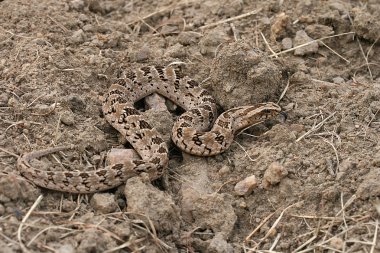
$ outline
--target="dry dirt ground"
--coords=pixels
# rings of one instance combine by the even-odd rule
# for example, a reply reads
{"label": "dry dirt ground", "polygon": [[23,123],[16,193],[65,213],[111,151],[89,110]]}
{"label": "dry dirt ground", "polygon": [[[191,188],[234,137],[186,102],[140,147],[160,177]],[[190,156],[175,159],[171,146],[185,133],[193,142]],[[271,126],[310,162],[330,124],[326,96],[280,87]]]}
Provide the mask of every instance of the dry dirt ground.
{"label": "dry dirt ground", "polygon": [[[309,0],[229,1],[219,0],[147,1],[99,0],[0,0],[0,251],[4,253],[15,252],[365,252],[380,252],[379,227],[380,203],[380,41],[380,2],[376,0]],[[33,164],[44,169],[72,169],[93,170],[103,166],[109,149],[123,147],[117,133],[106,121],[101,112],[101,98],[111,83],[127,69],[147,64],[168,64],[175,62],[181,66],[184,73],[201,83],[216,97],[220,111],[236,106],[265,101],[278,101],[287,113],[287,119],[277,119],[249,129],[237,137],[229,150],[218,156],[206,158],[183,154],[170,143],[170,164],[164,176],[151,184],[142,177],[132,178],[124,185],[104,193],[78,195],[51,191],[35,186],[18,174],[16,165],[17,157],[25,152],[65,144],[76,144],[79,150],[46,156]],[[145,115],[167,138],[177,111],[173,104],[168,104],[169,110],[156,110],[154,101],[152,110],[146,110]]]}

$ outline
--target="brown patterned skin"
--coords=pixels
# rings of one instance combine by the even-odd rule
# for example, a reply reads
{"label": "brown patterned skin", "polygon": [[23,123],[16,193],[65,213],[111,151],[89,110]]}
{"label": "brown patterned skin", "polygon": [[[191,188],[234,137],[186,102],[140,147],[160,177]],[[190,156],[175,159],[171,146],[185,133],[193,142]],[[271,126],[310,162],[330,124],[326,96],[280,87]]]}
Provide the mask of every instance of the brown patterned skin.
{"label": "brown patterned skin", "polygon": [[205,90],[200,87],[197,82],[181,74],[175,66],[169,66],[165,68],[156,66],[147,66],[139,69],[127,71],[123,78],[112,84],[104,99],[102,109],[106,119],[113,127],[119,131],[141,156],[141,160],[131,160],[123,163],[110,165],[98,170],[85,172],[79,171],[45,171],[34,168],[28,163],[32,160],[48,154],[74,148],[69,146],[57,147],[25,154],[18,159],[18,167],[21,174],[39,186],[54,190],[75,193],[89,193],[111,189],[123,183],[129,178],[144,172],[153,180],[161,176],[168,163],[168,150],[166,144],[155,129],[151,127],[140,113],[134,107],[135,102],[153,93],[157,93],[166,97],[181,107],[186,111],[176,121],[172,130],[172,138],[175,144],[185,152],[201,156],[210,156],[218,154],[226,150],[231,144],[236,133],[245,128],[264,121],[277,115],[282,110],[279,106],[271,102],[233,108],[223,113],[216,120],[216,104],[214,98]]}

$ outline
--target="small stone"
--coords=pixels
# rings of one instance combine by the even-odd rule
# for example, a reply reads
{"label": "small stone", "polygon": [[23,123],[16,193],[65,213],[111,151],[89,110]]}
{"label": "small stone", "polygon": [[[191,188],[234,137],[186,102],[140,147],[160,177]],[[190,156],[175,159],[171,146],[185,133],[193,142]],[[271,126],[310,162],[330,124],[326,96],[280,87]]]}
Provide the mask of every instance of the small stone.
{"label": "small stone", "polygon": [[288,173],[287,169],[283,166],[277,162],[274,162],[270,164],[268,168],[265,172],[263,177],[263,181],[262,184],[264,188],[268,188],[271,184],[272,185],[279,183],[283,177],[285,177]]}
{"label": "small stone", "polygon": [[146,97],[145,98],[144,100],[148,108],[148,109],[159,110],[167,110],[167,108],[165,102],[165,98],[161,96],[156,93],[155,93],[151,95]]}
{"label": "small stone", "polygon": [[225,165],[223,165],[221,169],[218,171],[219,175],[223,176],[221,175],[225,175],[227,174],[231,172],[229,171],[231,171],[229,166]]}
{"label": "small stone", "polygon": [[141,50],[134,50],[130,52],[129,51],[129,56],[131,60],[131,61],[141,63],[148,61],[151,57],[152,56],[152,52],[150,48],[146,46],[143,46],[139,49]]}
{"label": "small stone", "polygon": [[296,108],[296,104],[292,102],[282,107],[284,111],[290,111]]}
{"label": "small stone", "polygon": [[0,106],[5,106],[3,107],[7,106],[9,98],[8,94],[4,92],[5,93],[1,93],[0,96]]}
{"label": "small stone", "polygon": [[57,252],[58,253],[75,253],[76,251],[74,247],[71,245],[69,244],[65,244],[61,246],[57,249],[56,253]]}
{"label": "small stone", "polygon": [[247,208],[247,203],[245,201],[241,201],[239,204],[239,207],[243,209]]}
{"label": "small stone", "polygon": [[82,29],[78,29],[80,30],[75,31],[72,36],[71,35],[70,42],[73,44],[80,44],[84,42],[85,40],[85,34],[83,30]]}
{"label": "small stone", "polygon": [[83,26],[82,29],[86,32],[94,32],[95,28],[94,29],[94,25],[90,24],[87,24]]}
{"label": "small stone", "polygon": [[285,37],[287,38],[282,39],[282,47],[284,50],[291,49],[292,47],[292,42],[291,38]]}
{"label": "small stone", "polygon": [[212,253],[232,253],[234,252],[233,247],[229,244],[227,242],[223,237],[223,234],[219,233],[217,233],[211,241],[207,249],[207,252]]}
{"label": "small stone", "polygon": [[68,126],[71,126],[75,124],[75,120],[74,115],[71,111],[67,110],[65,111],[61,114],[61,118],[60,118],[62,123]]}
{"label": "small stone", "polygon": [[252,193],[253,189],[257,187],[257,180],[254,174],[253,176],[250,176],[237,183],[234,188],[236,194],[240,196],[246,196]]}
{"label": "small stone", "polygon": [[319,24],[311,24],[313,25],[309,25],[305,28],[305,32],[313,38],[316,39],[316,38],[320,38],[330,36],[334,34],[334,31],[332,27]]}
{"label": "small stone", "polygon": [[332,237],[334,238],[331,238],[330,242],[330,246],[335,249],[337,250],[341,250],[343,247],[344,242],[343,241],[342,239],[337,237]]}
{"label": "small stone", "polygon": [[99,164],[100,161],[101,163],[101,158],[103,158],[99,155],[94,155],[91,160],[92,160],[92,163],[95,164]]}
{"label": "small stone", "polygon": [[83,22],[85,22],[89,21],[89,17],[85,14],[81,13],[78,17],[79,20]]}
{"label": "small stone", "polygon": [[341,77],[336,77],[332,79],[333,82],[337,84],[341,84],[344,83],[345,80]]}
{"label": "small stone", "polygon": [[74,0],[69,3],[70,8],[75,9],[73,10],[79,11],[83,10],[85,6],[85,2],[82,0]]}
{"label": "small stone", "polygon": [[62,202],[62,211],[66,212],[70,212],[74,210],[77,206],[76,202],[66,199],[63,199]]}
{"label": "small stone", "polygon": [[106,213],[111,213],[115,211],[118,207],[118,206],[114,198],[114,195],[107,193],[98,193],[94,194],[90,202],[91,205],[97,212],[105,214]]}
{"label": "small stone", "polygon": [[124,162],[128,162],[132,160],[133,159],[137,159],[140,157],[134,149],[126,149],[112,148],[107,156],[106,160],[107,164],[111,165],[118,164],[123,164]]}
{"label": "small stone", "polygon": [[187,31],[189,32],[181,32],[178,36],[178,42],[184,46],[193,45],[199,42],[199,38],[200,39],[202,35],[199,33],[191,31]]}
{"label": "small stone", "polygon": [[164,57],[181,58],[183,58],[187,56],[187,53],[185,47],[178,43],[172,46],[167,48],[165,54],[164,52]]}
{"label": "small stone", "polygon": [[295,48],[296,46],[305,45],[294,50],[294,55],[301,56],[308,54],[312,54],[317,52],[319,47],[317,42],[315,41],[309,44],[306,44],[314,40],[313,39],[309,37],[305,31],[303,30],[299,30],[301,31],[297,31],[294,40],[294,44]]}

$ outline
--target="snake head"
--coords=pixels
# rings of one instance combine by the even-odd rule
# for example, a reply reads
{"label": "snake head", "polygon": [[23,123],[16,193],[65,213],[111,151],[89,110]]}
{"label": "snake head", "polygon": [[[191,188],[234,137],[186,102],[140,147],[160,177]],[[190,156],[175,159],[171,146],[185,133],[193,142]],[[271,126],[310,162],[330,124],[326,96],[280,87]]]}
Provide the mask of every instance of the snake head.
{"label": "snake head", "polygon": [[279,114],[281,114],[282,110],[280,106],[272,102],[266,102],[268,103],[264,103],[258,104],[258,106],[256,110],[256,116],[258,120],[265,120],[270,119],[275,117]]}

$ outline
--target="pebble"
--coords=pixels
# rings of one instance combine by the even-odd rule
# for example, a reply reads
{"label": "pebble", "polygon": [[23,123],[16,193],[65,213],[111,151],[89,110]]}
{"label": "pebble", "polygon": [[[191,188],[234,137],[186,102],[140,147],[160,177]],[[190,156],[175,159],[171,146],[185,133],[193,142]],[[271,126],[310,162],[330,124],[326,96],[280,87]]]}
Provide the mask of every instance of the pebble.
{"label": "pebble", "polygon": [[87,24],[83,26],[82,29],[86,32],[94,32],[95,28],[94,29],[94,25],[90,24]]}
{"label": "pebble", "polygon": [[82,29],[78,29],[80,30],[75,31],[71,37],[70,38],[70,42],[73,44],[80,44],[84,42],[85,40],[85,35],[83,30]]}
{"label": "pebble", "polygon": [[139,49],[141,50],[134,50],[130,52],[129,51],[129,56],[132,62],[136,62],[141,63],[145,62],[151,58],[152,56],[152,52],[149,47],[145,46],[143,46]]}
{"label": "pebble", "polygon": [[139,157],[139,156],[135,150],[131,149],[126,149],[112,148],[107,156],[107,164],[111,165],[121,163],[127,162],[131,160],[132,159],[138,159]]}
{"label": "pebble", "polygon": [[60,246],[56,252],[59,253],[74,253],[76,252],[75,248],[71,245],[69,244],[65,244],[61,246]]}
{"label": "pebble", "polygon": [[67,110],[65,111],[61,114],[61,118],[60,119],[62,123],[68,126],[71,126],[75,124],[75,119],[74,115],[71,111]]}
{"label": "pebble", "polygon": [[250,176],[237,183],[234,188],[236,194],[240,196],[246,196],[252,193],[253,189],[257,187],[257,180],[254,174],[253,176]]}
{"label": "pebble", "polygon": [[345,81],[343,78],[338,76],[339,77],[334,77],[332,80],[334,83],[339,84],[346,82]]}
{"label": "pebble", "polygon": [[287,38],[282,39],[282,47],[284,50],[291,49],[293,44],[291,38],[285,37]]}
{"label": "pebble", "polygon": [[229,173],[231,172],[229,171],[231,171],[229,166],[225,165],[223,165],[221,169],[218,171],[219,175],[225,175]]}
{"label": "pebble", "polygon": [[82,0],[73,0],[72,2],[71,0],[69,4],[70,8],[71,8],[75,10],[79,11],[83,10],[85,6],[85,2]]}
{"label": "pebble", "polygon": [[[294,55],[301,56],[308,54],[312,54],[317,52],[319,47],[317,42],[315,41],[312,43],[295,49],[294,54]],[[297,46],[305,44],[313,40],[314,39],[310,38],[304,30],[299,30],[298,32],[297,30],[294,40],[294,46]]]}
{"label": "pebble", "polygon": [[95,193],[92,198],[90,202],[91,205],[97,212],[105,214],[115,212],[118,207],[118,206],[114,198],[114,195],[109,193]]}
{"label": "pebble", "polygon": [[74,210],[77,206],[76,202],[66,199],[65,199],[63,200],[62,201],[62,211],[66,212],[70,212]]}
{"label": "pebble", "polygon": [[309,25],[305,28],[305,32],[313,38],[316,39],[332,35],[334,34],[334,31],[332,27],[319,24],[311,24],[313,25]]}
{"label": "pebble", "polygon": [[210,243],[207,249],[207,252],[212,253],[232,253],[234,252],[233,247],[229,244],[227,242],[223,237],[223,234],[219,233],[218,233],[213,237],[215,238],[211,239]]}
{"label": "pebble", "polygon": [[341,250],[343,247],[344,242],[343,241],[342,239],[337,237],[333,237],[332,239],[331,237],[330,243],[329,243],[331,247],[337,250]]}
{"label": "pebble", "polygon": [[262,186],[265,188],[267,188],[271,185],[273,185],[279,183],[283,177],[285,177],[288,173],[287,169],[279,163],[278,162],[274,162],[269,165],[267,170],[265,172],[263,178]]}
{"label": "pebble", "polygon": [[178,36],[177,41],[184,46],[193,45],[198,43],[202,35],[199,33],[191,31],[187,31],[189,32],[181,32]]}
{"label": "pebble", "polygon": [[187,55],[186,49],[180,44],[178,43],[174,45],[167,48],[165,54],[164,52],[164,57],[181,58],[185,58]]}
{"label": "pebble", "polygon": [[239,207],[243,209],[247,208],[247,203],[244,201],[243,201],[239,203]]}
{"label": "pebble", "polygon": [[145,97],[145,99],[144,99],[146,104],[149,109],[160,110],[167,110],[166,104],[165,102],[165,98],[164,98],[156,93],[153,94],[149,96]]}
{"label": "pebble", "polygon": [[8,102],[9,98],[8,94],[4,92],[5,93],[0,94],[0,106],[4,106],[4,107],[8,105]]}

